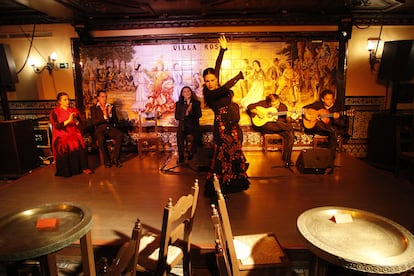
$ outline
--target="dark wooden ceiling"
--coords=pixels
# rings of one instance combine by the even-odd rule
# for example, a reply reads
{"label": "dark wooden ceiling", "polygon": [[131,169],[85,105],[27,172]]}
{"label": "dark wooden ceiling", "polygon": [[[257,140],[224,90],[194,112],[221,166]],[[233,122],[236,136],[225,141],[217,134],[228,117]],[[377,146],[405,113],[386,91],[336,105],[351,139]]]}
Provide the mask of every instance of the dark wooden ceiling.
{"label": "dark wooden ceiling", "polygon": [[69,23],[75,25],[85,25],[90,30],[163,27],[242,25],[297,25],[336,24],[345,18],[358,25],[414,25],[414,0],[30,0],[0,0],[0,25],[48,24],[53,23]]}

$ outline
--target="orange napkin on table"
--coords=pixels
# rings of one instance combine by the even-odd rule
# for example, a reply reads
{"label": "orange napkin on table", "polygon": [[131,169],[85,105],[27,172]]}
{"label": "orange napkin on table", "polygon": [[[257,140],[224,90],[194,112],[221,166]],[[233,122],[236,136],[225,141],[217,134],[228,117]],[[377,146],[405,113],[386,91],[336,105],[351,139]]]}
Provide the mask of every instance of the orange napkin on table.
{"label": "orange napkin on table", "polygon": [[36,229],[39,230],[51,230],[55,229],[58,225],[59,220],[56,218],[39,218],[37,221],[36,225]]}

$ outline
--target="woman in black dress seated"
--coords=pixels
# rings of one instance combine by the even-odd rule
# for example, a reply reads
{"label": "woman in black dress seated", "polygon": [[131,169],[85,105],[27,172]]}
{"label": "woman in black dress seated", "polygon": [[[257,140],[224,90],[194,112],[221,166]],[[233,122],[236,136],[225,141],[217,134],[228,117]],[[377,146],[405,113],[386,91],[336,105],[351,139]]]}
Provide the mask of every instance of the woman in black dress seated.
{"label": "woman in black dress seated", "polygon": [[245,190],[249,188],[249,182],[247,174],[248,164],[242,151],[243,133],[238,123],[240,118],[239,109],[238,105],[232,102],[233,92],[229,89],[236,84],[238,80],[243,79],[243,75],[241,71],[238,75],[221,86],[219,82],[220,68],[224,53],[227,49],[227,39],[223,36],[219,38],[220,50],[216,63],[215,68],[208,68],[203,71],[204,84],[203,93],[206,105],[213,110],[215,115],[213,132],[214,142],[214,152],[211,164],[210,170],[207,175],[205,191],[206,196],[215,196],[213,181],[213,174],[216,174],[220,183],[221,189],[224,194],[237,192]]}
{"label": "woman in black dress seated", "polygon": [[56,176],[60,176],[69,177],[76,174],[91,174],[92,172],[88,166],[88,158],[84,140],[80,128],[80,123],[81,119],[79,109],[69,106],[69,95],[63,91],[57,94],[58,105],[50,114],[50,121],[52,125],[52,131],[53,135],[52,140],[52,144],[56,167]]}
{"label": "woman in black dress seated", "polygon": [[201,104],[194,93],[189,86],[184,86],[181,90],[180,94],[179,99],[176,103],[175,114],[175,118],[178,122],[178,126],[176,135],[177,139],[177,143],[179,158],[177,163],[184,163],[184,149],[185,141],[188,136],[192,139],[191,151],[188,155],[186,159],[191,160],[193,156],[197,152],[197,148],[201,143],[200,125],[199,120],[202,115],[201,108]]}

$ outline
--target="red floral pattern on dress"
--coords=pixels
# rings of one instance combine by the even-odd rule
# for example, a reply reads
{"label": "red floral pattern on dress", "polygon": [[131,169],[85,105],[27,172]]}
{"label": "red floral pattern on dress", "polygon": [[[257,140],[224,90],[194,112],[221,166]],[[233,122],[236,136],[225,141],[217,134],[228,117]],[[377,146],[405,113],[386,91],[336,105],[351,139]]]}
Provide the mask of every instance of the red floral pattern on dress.
{"label": "red floral pattern on dress", "polygon": [[[63,127],[63,122],[66,121],[71,113],[76,113],[76,116],[80,116],[78,109],[74,108],[69,108],[65,110],[57,106],[50,115],[50,121],[52,125],[53,136],[52,141],[54,156],[57,154],[62,154],[69,151],[74,151],[80,148],[80,147],[84,148],[85,144],[80,130],[74,121]],[[59,144],[54,142],[59,138]],[[59,124],[62,127],[58,127]]]}
{"label": "red floral pattern on dress", "polygon": [[214,148],[214,155],[211,165],[211,169],[207,176],[207,181],[212,180],[214,172],[216,174],[221,184],[222,191],[225,193],[235,191],[239,191],[248,188],[249,183],[247,179],[248,177],[246,172],[248,167],[248,164],[242,150],[242,145],[243,139],[241,130],[236,120],[232,120],[230,111],[228,105],[219,109],[219,111],[215,119],[215,123],[218,124],[218,133],[216,133],[216,142]]}

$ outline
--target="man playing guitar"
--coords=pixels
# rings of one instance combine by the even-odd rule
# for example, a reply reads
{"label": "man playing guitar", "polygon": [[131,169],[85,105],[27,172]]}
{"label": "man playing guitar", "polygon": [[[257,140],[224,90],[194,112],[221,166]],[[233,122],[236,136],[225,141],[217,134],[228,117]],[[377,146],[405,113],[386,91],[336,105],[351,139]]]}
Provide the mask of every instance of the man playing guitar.
{"label": "man playing guitar", "polygon": [[[337,139],[338,137],[337,129],[335,126],[337,122],[341,116],[341,109],[339,105],[335,102],[334,92],[330,90],[323,90],[320,94],[320,100],[306,106],[304,106],[303,115],[303,123],[305,128],[310,130],[314,134],[328,136],[328,147],[331,151],[332,164],[333,164],[336,156],[336,150],[338,143]],[[332,172],[332,167],[328,172]]]}
{"label": "man playing guitar", "polygon": [[276,133],[281,135],[284,139],[284,147],[282,159],[283,159],[287,168],[293,165],[291,158],[292,149],[294,140],[294,134],[292,126],[287,115],[288,113],[288,109],[286,105],[280,102],[279,97],[275,94],[270,94],[263,100],[256,103],[253,103],[247,106],[247,112],[252,119],[252,125],[254,130],[265,134],[272,134]]}

